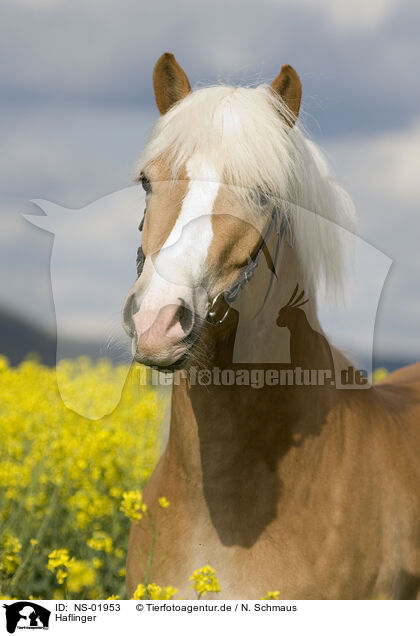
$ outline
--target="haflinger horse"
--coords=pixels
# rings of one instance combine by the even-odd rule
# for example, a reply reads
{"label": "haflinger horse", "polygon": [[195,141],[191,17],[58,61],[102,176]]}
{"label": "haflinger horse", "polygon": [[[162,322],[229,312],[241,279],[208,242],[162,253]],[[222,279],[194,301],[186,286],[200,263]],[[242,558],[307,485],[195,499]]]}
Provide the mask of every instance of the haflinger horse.
{"label": "haflinger horse", "polygon": [[[194,570],[209,564],[216,570],[223,599],[256,599],[275,589],[283,599],[337,599],[418,598],[420,586],[420,364],[390,374],[382,384],[354,386],[342,391],[331,381],[271,382],[280,371],[323,370],[325,379],[352,367],[344,356],[330,346],[317,320],[316,293],[320,285],[341,290],[347,285],[342,262],[348,246],[337,228],[354,231],[353,208],[349,197],[331,178],[319,151],[305,138],[297,121],[301,102],[301,81],[292,67],[285,65],[271,84],[254,87],[211,86],[192,91],[186,75],[170,52],[158,59],[153,77],[156,102],[161,115],[139,161],[138,177],[147,193],[143,235],[138,257],[138,279],[128,293],[122,316],[137,362],[174,374],[169,441],[145,489],[144,496],[157,528],[151,559],[152,528],[147,518],[132,524],[127,561],[127,594],[146,581],[177,587],[182,598],[195,598],[188,578]],[[258,388],[230,378],[246,369],[254,373],[270,369],[268,381]],[[217,381],[194,382],[189,372],[193,367],[219,373]],[[161,524],[157,500],[163,495],[171,502]],[[284,342],[289,345],[289,358],[284,352]]]}

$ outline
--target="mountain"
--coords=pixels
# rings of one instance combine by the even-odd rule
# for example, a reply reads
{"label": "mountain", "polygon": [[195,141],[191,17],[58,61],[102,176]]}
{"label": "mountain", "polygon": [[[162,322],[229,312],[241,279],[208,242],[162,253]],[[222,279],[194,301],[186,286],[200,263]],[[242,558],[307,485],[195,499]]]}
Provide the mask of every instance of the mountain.
{"label": "mountain", "polygon": [[[0,354],[6,356],[13,367],[18,364],[31,354],[36,354],[45,365],[53,367],[56,363],[56,335],[41,329],[43,328],[33,326],[21,318],[6,310],[0,308]],[[66,357],[75,358],[79,356],[86,355],[93,359],[97,359],[101,357],[107,357],[115,361],[121,362],[121,354],[111,350],[104,352],[103,344],[99,342],[76,339],[66,339],[61,342],[61,351],[65,351]]]}
{"label": "mountain", "polygon": [[[48,366],[54,366],[56,362],[56,336],[38,327],[33,327],[21,318],[6,310],[0,308],[0,354],[5,355],[13,366],[17,365],[29,355],[34,353],[38,355],[41,361]],[[103,343],[78,339],[65,339],[60,344],[60,348],[67,358],[75,358],[79,356],[86,355],[95,360],[101,357],[108,357],[114,362],[124,362],[129,363],[126,353],[113,349],[104,350]],[[373,368],[384,367],[390,372],[402,366],[416,362],[416,360],[403,357],[391,356],[377,352],[374,357],[374,363]],[[361,366],[363,369],[363,363],[361,359]]]}

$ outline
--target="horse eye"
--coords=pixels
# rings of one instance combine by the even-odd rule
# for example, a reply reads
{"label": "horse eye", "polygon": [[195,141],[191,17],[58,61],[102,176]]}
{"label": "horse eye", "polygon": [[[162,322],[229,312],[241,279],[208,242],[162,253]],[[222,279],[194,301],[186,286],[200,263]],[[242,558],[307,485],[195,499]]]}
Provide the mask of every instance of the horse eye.
{"label": "horse eye", "polygon": [[147,177],[143,174],[141,174],[140,177],[142,186],[147,195],[149,193],[150,193],[152,189],[151,184]]}

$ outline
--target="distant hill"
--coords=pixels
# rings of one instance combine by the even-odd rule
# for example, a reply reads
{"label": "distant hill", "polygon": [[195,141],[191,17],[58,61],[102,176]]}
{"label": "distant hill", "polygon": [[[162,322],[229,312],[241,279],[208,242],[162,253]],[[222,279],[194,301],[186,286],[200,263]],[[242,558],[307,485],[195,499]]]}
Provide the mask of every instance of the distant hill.
{"label": "distant hill", "polygon": [[51,365],[55,365],[56,353],[56,339],[52,336],[32,326],[2,309],[0,309],[0,353],[6,356],[12,365],[19,364],[30,353],[34,353],[38,354],[44,364]]}
{"label": "distant hill", "polygon": [[[30,354],[36,354],[45,365],[52,366],[56,365],[56,336],[38,327],[34,327],[19,317],[5,310],[0,308],[0,353],[8,358],[12,366],[19,364]],[[66,339],[60,343],[61,351],[65,351],[66,357],[75,358],[82,355],[86,355],[93,359],[106,356],[114,361],[121,361],[121,355],[112,350],[104,352],[102,343],[75,339]]]}
{"label": "distant hill", "polygon": [[[56,336],[37,327],[33,327],[21,318],[5,310],[0,308],[0,354],[5,355],[13,366],[19,364],[30,354],[34,353],[38,355],[43,363],[53,367],[56,363]],[[75,358],[82,355],[86,355],[95,360],[101,357],[108,357],[114,362],[128,361],[126,355],[116,350],[104,350],[103,344],[99,342],[74,339],[66,339],[60,343],[60,350],[69,358]],[[374,357],[374,368],[383,367],[391,371],[403,366],[418,361],[402,357],[400,358],[379,354]]]}

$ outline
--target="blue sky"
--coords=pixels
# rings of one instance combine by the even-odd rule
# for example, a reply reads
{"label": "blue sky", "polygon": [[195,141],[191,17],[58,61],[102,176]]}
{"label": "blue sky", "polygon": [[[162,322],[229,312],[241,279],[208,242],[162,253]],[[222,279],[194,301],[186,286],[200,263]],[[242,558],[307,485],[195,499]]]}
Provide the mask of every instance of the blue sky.
{"label": "blue sky", "polygon": [[[420,355],[419,245],[420,181],[420,86],[416,64],[420,56],[420,5],[406,0],[355,0],[351,3],[334,0],[272,0],[199,3],[192,0],[153,2],[94,0],[2,0],[0,28],[0,119],[1,147],[0,166],[1,264],[0,303],[53,330],[55,323],[49,271],[52,236],[30,226],[20,215],[37,211],[28,200],[42,197],[76,209],[130,184],[130,172],[156,116],[151,79],[154,62],[164,50],[173,51],[195,86],[222,81],[238,84],[252,84],[273,79],[283,63],[292,63],[301,77],[303,85],[303,121],[313,138],[325,151],[335,175],[354,198],[360,220],[361,236],[393,259],[394,263],[385,287],[379,311],[376,334],[377,348],[385,354]],[[95,322],[75,319],[74,335],[93,335],[78,325]],[[108,245],[114,255],[124,250],[113,242]],[[74,304],[74,315],[83,315],[83,307]],[[116,281],[125,290],[127,281]]]}

